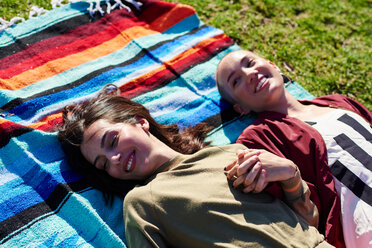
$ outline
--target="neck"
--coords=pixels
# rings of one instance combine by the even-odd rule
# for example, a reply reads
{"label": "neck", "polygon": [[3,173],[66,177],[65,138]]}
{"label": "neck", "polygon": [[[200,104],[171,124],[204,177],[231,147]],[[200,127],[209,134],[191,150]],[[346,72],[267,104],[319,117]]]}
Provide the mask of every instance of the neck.
{"label": "neck", "polygon": [[306,107],[306,105],[301,104],[294,96],[289,93],[287,89],[284,89],[284,90],[283,94],[281,98],[278,102],[271,110],[277,112],[291,116],[297,116],[299,115],[303,112]]}
{"label": "neck", "polygon": [[155,158],[157,162],[157,164],[156,169],[157,169],[162,165],[168,161],[174,158],[179,155],[183,155],[182,154],[174,150],[164,143],[162,142],[158,139],[155,136],[151,135],[154,141],[154,147],[156,147],[156,151]]}

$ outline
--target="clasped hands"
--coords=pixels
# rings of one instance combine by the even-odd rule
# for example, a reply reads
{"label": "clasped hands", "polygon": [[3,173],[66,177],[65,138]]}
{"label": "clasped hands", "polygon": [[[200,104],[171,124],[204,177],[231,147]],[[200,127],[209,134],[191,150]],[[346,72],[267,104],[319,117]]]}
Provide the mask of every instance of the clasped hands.
{"label": "clasped hands", "polygon": [[265,150],[249,149],[237,150],[237,159],[226,167],[227,178],[233,181],[233,185],[235,188],[242,187],[242,191],[245,193],[253,192],[258,193],[264,190],[268,183],[278,181],[283,182],[294,177],[297,167],[292,161],[278,156]]}

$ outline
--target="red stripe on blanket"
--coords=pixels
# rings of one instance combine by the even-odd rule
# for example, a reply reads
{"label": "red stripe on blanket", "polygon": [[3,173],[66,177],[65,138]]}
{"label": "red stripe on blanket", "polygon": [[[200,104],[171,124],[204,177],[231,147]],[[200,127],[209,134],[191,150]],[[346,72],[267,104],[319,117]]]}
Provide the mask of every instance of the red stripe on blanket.
{"label": "red stripe on blanket", "polygon": [[30,125],[29,127],[43,131],[48,132],[57,131],[58,128],[62,122],[63,121],[62,112],[60,112],[44,117],[43,119],[36,123]]}
{"label": "red stripe on blanket", "polygon": [[[5,132],[9,133],[14,131],[18,129],[25,128],[25,126],[21,125],[11,121],[4,121],[4,122],[0,124],[0,130],[1,132]],[[1,133],[0,136],[1,138]]]}
{"label": "red stripe on blanket", "polygon": [[158,1],[150,1],[152,0],[144,2],[144,6],[142,6],[143,10],[142,15],[141,13],[140,19],[148,23],[151,23],[158,18],[159,18],[160,14],[158,13],[166,13],[170,11],[174,8],[175,8],[177,4],[173,3]]}
{"label": "red stripe on blanket", "polygon": [[[0,69],[1,70],[17,65],[23,61],[27,60],[36,56],[40,56],[41,53],[47,50],[51,49],[80,40],[93,35],[102,30],[106,29],[109,22],[111,26],[125,22],[137,22],[141,25],[146,24],[153,25],[152,22],[156,21],[161,16],[168,13],[173,8],[175,8],[175,4],[168,3],[164,3],[162,8],[157,4],[153,5],[151,4],[147,7],[151,7],[157,12],[150,12],[153,10],[145,10],[142,14],[137,17],[134,16],[133,12],[129,13],[126,9],[118,10],[114,11],[110,14],[103,17],[99,20],[93,23],[83,23],[78,27],[58,36],[44,40],[42,40],[34,44],[27,47],[21,51],[0,60]],[[187,10],[186,12],[178,16],[188,16]],[[119,30],[124,30],[123,27],[118,26]],[[37,64],[31,65],[36,68]],[[31,67],[27,67],[23,69],[26,70]],[[0,71],[0,77],[2,77],[2,72]],[[167,8],[163,7],[167,5]],[[126,18],[123,21],[122,18]]]}
{"label": "red stripe on blanket", "polygon": [[[128,14],[127,10],[122,10],[114,11],[111,15],[106,15],[99,20],[93,23],[83,23],[78,27],[58,36],[53,37],[48,39],[42,40],[34,44],[27,47],[19,52],[4,58],[0,62],[0,70],[14,66],[22,62],[31,58],[35,59],[35,57],[39,56],[42,52],[62,46],[73,42],[77,40],[80,40],[95,34],[100,31],[107,29],[108,23],[112,23],[111,26],[119,22],[123,22],[122,18],[126,19],[123,21],[128,21],[132,22],[138,18],[133,17],[133,14]],[[29,69],[29,67],[24,69],[25,70]],[[1,72],[0,78],[2,74]]]}
{"label": "red stripe on blanket", "polygon": [[5,120],[0,120],[0,148],[1,148],[7,145],[12,137],[16,137],[28,132],[32,131],[33,129],[29,127],[24,126],[13,122]]}
{"label": "red stripe on blanket", "polygon": [[[195,10],[191,7],[187,5],[179,4],[177,4],[174,8],[170,10],[163,15],[159,16],[158,14],[157,17],[151,24],[153,30],[160,32],[162,32],[166,30],[175,24],[192,15],[196,14]],[[158,8],[160,7],[156,4],[154,9]],[[153,14],[157,13],[154,10]],[[151,11],[153,11],[152,8]]]}
{"label": "red stripe on blanket", "polygon": [[[65,45],[55,46],[52,48],[43,52],[39,52],[37,51],[39,43],[22,51],[21,53],[25,52],[29,53],[37,54],[37,55],[21,62],[12,67],[0,71],[0,78],[7,79],[26,71],[40,66],[50,61],[83,51],[101,44],[112,39],[128,28],[136,26],[143,26],[147,24],[143,22],[136,22],[132,19],[127,18],[119,21],[109,26],[101,25],[96,25],[86,26],[85,29],[91,33],[95,34],[82,39],[75,36],[79,33],[74,33],[71,35],[65,35],[58,36],[64,41],[75,39],[72,43],[65,42]],[[43,44],[47,42],[39,42]]]}
{"label": "red stripe on blanket", "polygon": [[[191,66],[196,64],[208,58],[217,51],[223,47],[231,45],[233,42],[229,37],[224,34],[222,34],[209,39],[204,41],[167,62],[162,65],[160,71],[155,70],[146,74],[127,83],[120,87],[121,95],[131,98],[144,92],[160,86],[169,78],[175,77],[184,70]],[[194,53],[189,54],[191,49]]]}

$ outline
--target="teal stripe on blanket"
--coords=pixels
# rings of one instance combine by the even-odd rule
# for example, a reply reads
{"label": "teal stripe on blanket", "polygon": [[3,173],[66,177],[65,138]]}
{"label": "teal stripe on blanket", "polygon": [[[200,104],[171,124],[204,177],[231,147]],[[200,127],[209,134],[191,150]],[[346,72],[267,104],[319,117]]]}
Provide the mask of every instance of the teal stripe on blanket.
{"label": "teal stripe on blanket", "polygon": [[[56,133],[46,133],[38,130],[34,130],[31,132],[29,132],[17,137],[18,138],[12,138],[8,145],[0,149],[0,167],[12,164],[22,156],[26,156],[29,155],[24,153],[28,150],[29,154],[35,157],[40,156],[43,158],[46,158],[48,162],[60,159],[64,157],[64,155],[61,149],[55,150],[54,149],[52,153],[46,154],[42,152],[43,148],[48,150],[48,146],[52,145],[57,143]],[[40,153],[36,153],[34,152],[40,149]],[[20,171],[24,170],[24,168],[19,168]],[[6,161],[6,164],[3,163]]]}
{"label": "teal stripe on blanket", "polygon": [[246,115],[248,116],[243,116],[235,118],[229,122],[222,124],[218,127],[211,131],[206,139],[206,141],[208,141],[212,142],[212,145],[225,145],[229,144],[234,143],[240,134],[242,130],[243,130],[255,120],[254,116]]}
{"label": "teal stripe on blanket", "polygon": [[[8,241],[4,247],[26,247],[30,244],[36,244],[45,247],[59,246],[64,247],[88,246],[91,247],[107,247],[107,243],[111,247],[125,247],[124,227],[122,221],[122,200],[115,198],[113,204],[115,208],[109,211],[105,210],[104,200],[101,193],[95,190],[90,190],[84,192],[79,195],[75,194],[69,197],[60,209],[55,213],[49,213],[45,216],[41,216],[27,227],[23,229],[21,233],[15,236]],[[86,226],[86,230],[81,230],[82,225]],[[88,210],[83,212],[78,210],[82,208]],[[47,229],[43,228],[45,226],[51,226]],[[88,201],[86,199],[95,199]],[[53,223],[52,227],[49,223]]]}
{"label": "teal stripe on blanket", "polygon": [[[20,156],[12,163],[7,164],[3,169],[2,173],[5,177],[2,177],[2,181],[1,185],[6,184],[6,187],[0,187],[0,194],[3,195],[2,199],[0,201],[4,201],[11,197],[14,192],[7,192],[6,188],[10,188],[14,189],[14,185],[17,185],[23,182],[25,177],[36,167],[37,169],[49,174],[59,182],[64,183],[70,182],[77,179],[75,177],[71,178],[66,178],[61,175],[67,175],[71,172],[71,168],[65,164],[61,164],[62,159],[64,159],[64,154],[61,150],[59,142],[54,143],[37,150],[24,152],[24,155]],[[32,183],[37,186],[37,184],[41,182],[43,178],[37,177],[32,179]],[[48,158],[53,158],[54,161],[45,161],[42,157]],[[38,154],[43,154],[43,156],[38,156]]]}
{"label": "teal stripe on blanket", "polygon": [[[44,201],[50,194],[58,183],[67,183],[79,179],[75,173],[70,174],[71,168],[66,164],[60,164],[64,158],[64,154],[61,149],[55,134],[47,133],[35,130],[12,139],[4,148],[0,149],[1,164],[2,172],[8,171],[2,175],[1,180],[0,195],[4,195],[0,201],[0,210],[3,214],[0,217],[0,221],[6,219],[12,215],[21,211],[37,203]],[[6,165],[1,161],[7,161]]]}
{"label": "teal stripe on blanket", "polygon": [[[65,220],[56,215],[50,215],[47,217],[40,217],[40,219],[33,221],[35,222],[30,223],[16,234],[11,234],[6,237],[2,240],[0,240],[0,244],[6,241],[6,243],[1,245],[3,247],[7,247],[11,248],[16,247],[27,247],[31,244],[33,244],[33,247],[78,247],[83,244],[87,245],[87,242],[78,235],[78,230],[76,230],[65,222]],[[47,225],[50,228],[43,228]],[[54,225],[50,225],[51,222]]]}
{"label": "teal stripe on blanket", "polygon": [[[23,172],[18,174],[10,169],[6,173],[2,173],[4,179],[0,188],[0,194],[3,196],[0,201],[0,205],[4,202],[17,196],[21,193],[28,193],[30,190],[39,188],[39,193],[44,199],[48,197],[58,183],[62,183],[64,184],[76,181],[82,177],[74,173],[68,165],[61,160],[51,163],[46,163],[40,166],[25,158],[21,158],[18,163],[10,164],[10,168],[18,165],[26,168],[32,165],[32,169],[27,169]],[[54,147],[58,147],[60,150],[60,145],[56,143]],[[35,174],[35,178],[31,176]],[[44,186],[48,183],[48,187]]]}
{"label": "teal stripe on blanket", "polygon": [[[58,214],[60,216],[71,226],[79,230],[79,235],[91,245],[94,247],[105,247],[108,243],[112,247],[120,247],[124,246],[123,240],[124,239],[124,231],[122,225],[122,221],[123,217],[122,212],[122,200],[116,199],[114,203],[115,208],[111,208],[109,212],[104,215],[99,215],[95,209],[104,209],[108,207],[104,205],[104,201],[101,193],[88,191],[80,195],[76,194],[73,194],[62,207]],[[76,217],[76,211],[80,208],[88,210],[80,213]],[[82,224],[90,228],[81,229]],[[107,223],[111,223],[110,227]],[[85,200],[90,198],[90,201]]]}
{"label": "teal stripe on blanket", "polygon": [[89,7],[89,3],[82,2],[78,2],[73,4],[67,5],[57,8],[50,12],[40,16],[36,18],[31,18],[26,22],[20,23],[12,27],[0,32],[0,47],[9,45],[15,42],[19,39],[35,34],[48,28],[58,23],[76,16],[82,15],[88,12],[87,9]]}
{"label": "teal stripe on blanket", "polygon": [[[176,79],[166,86],[154,90],[133,98],[133,100],[142,104],[150,110],[151,114],[155,117],[171,113],[182,107],[184,105],[201,97],[206,99],[206,95],[213,91],[216,91],[215,78],[215,73],[219,60],[226,54],[232,51],[239,50],[239,46],[233,45],[203,63],[199,64],[182,74],[182,78]],[[213,101],[219,102],[220,97],[213,97]],[[167,122],[166,118],[160,118]]]}
{"label": "teal stripe on blanket", "polygon": [[[220,100],[221,98],[216,88],[215,83],[214,74],[219,61],[225,54],[231,51],[237,50],[239,47],[235,45],[230,47],[209,60],[192,68],[188,71],[183,73],[182,77],[175,80],[162,88],[155,90],[134,98],[132,99],[142,104],[148,108],[157,121],[167,124],[175,123],[182,124],[182,126],[193,125],[209,117],[218,113],[222,110],[220,104]],[[199,110],[202,115],[197,118],[191,118],[188,116],[194,116]]]}

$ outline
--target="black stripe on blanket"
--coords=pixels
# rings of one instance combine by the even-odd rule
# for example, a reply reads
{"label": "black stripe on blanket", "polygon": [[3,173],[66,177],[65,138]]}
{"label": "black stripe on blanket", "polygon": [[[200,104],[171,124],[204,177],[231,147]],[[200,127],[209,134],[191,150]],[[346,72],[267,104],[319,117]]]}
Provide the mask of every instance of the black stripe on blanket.
{"label": "black stripe on blanket", "polygon": [[93,20],[88,13],[83,15],[71,18],[67,20],[60,22],[37,33],[24,38],[19,39],[10,45],[1,49],[0,59],[4,58],[11,55],[21,51],[27,47],[36,43],[43,40],[61,35],[77,27],[90,23],[91,19],[93,23],[102,17],[99,15],[95,15]]}
{"label": "black stripe on blanket", "polygon": [[78,181],[67,184],[58,184],[54,190],[48,198],[43,202],[36,204],[29,208],[5,220],[0,223],[0,244],[4,243],[8,240],[17,235],[26,229],[35,224],[39,221],[59,212],[62,207],[67,201],[74,191],[80,193],[85,191],[91,189],[86,181],[82,179]]}
{"label": "black stripe on blanket", "polygon": [[227,125],[233,120],[236,118],[239,118],[240,115],[236,112],[234,111],[232,107],[228,107],[219,113],[208,118],[204,120],[208,125],[214,127],[212,128],[216,128],[219,126],[223,123],[226,125]]}
{"label": "black stripe on blanket", "polygon": [[358,197],[368,204],[372,206],[372,188],[367,185],[357,176],[345,167],[340,161],[336,161],[330,168],[333,175],[349,189]]}
{"label": "black stripe on blanket", "polygon": [[[45,96],[76,87],[80,85],[105,72],[117,67],[123,67],[127,65],[131,64],[138,60],[145,55],[166,43],[178,38],[177,36],[176,38],[163,41],[147,49],[142,49],[136,56],[129,60],[117,65],[112,65],[102,68],[91,73],[69,84],[44,91],[26,98],[16,98],[10,101],[4,105],[0,108],[0,112],[4,112],[7,111],[11,112],[10,110],[23,103],[32,99]],[[215,55],[231,46],[233,44],[229,44],[226,46],[221,48],[217,51],[213,52],[210,57],[204,60],[192,65],[180,72],[176,72],[176,76],[168,79],[163,82],[157,87],[159,88],[167,84],[175,79],[179,77],[179,75],[187,71],[192,68],[196,65],[200,63],[204,63],[210,59]],[[196,32],[205,27],[204,25],[188,32],[188,34],[192,34]]]}
{"label": "black stripe on blanket", "polygon": [[[93,18],[87,13],[82,15],[81,15],[62,21],[51,26],[41,31],[23,38],[17,40],[13,43],[1,49],[0,58],[1,59],[21,51],[27,47],[43,40],[58,36],[76,28],[84,25],[96,22],[102,18],[106,18],[106,16],[94,15]],[[103,11],[106,12],[107,7],[106,3],[101,5]],[[74,4],[72,2],[72,7]]]}

